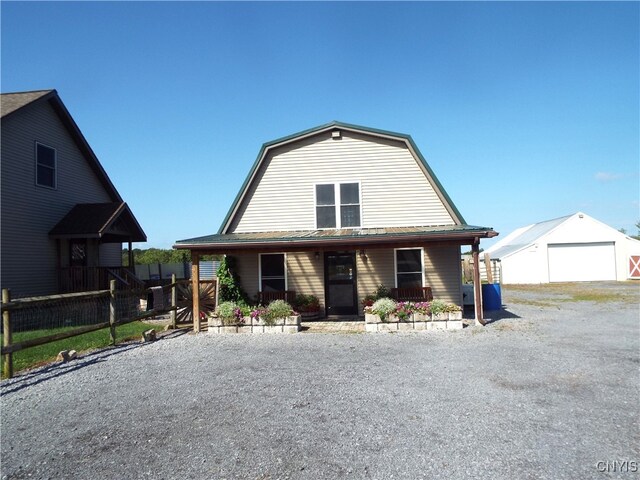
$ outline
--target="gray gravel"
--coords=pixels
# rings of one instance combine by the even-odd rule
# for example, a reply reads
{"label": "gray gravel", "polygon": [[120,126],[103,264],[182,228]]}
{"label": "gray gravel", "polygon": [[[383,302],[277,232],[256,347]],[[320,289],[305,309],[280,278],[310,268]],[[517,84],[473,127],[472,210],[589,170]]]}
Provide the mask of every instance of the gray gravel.
{"label": "gray gravel", "polygon": [[640,462],[639,411],[640,319],[636,285],[622,284],[606,289],[625,289],[637,296],[634,302],[603,303],[558,301],[539,307],[544,295],[504,291],[505,311],[491,315],[495,321],[488,326],[454,331],[386,334],[313,334],[248,336],[172,335],[152,344],[132,344],[90,354],[68,364],[40,369],[1,383],[2,478],[100,479],[105,478],[201,479],[226,478],[269,479],[363,478],[550,479],[620,478],[621,474],[612,472],[612,462]]}

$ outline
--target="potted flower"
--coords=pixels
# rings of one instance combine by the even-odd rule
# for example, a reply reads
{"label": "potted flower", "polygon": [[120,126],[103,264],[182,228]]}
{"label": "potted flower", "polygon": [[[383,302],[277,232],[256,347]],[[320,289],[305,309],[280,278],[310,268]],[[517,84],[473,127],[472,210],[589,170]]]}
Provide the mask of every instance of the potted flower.
{"label": "potted flower", "polygon": [[320,313],[320,302],[317,296],[313,295],[298,294],[296,297],[294,302],[295,310],[300,313],[301,318],[303,321],[308,320],[314,320],[318,318]]}

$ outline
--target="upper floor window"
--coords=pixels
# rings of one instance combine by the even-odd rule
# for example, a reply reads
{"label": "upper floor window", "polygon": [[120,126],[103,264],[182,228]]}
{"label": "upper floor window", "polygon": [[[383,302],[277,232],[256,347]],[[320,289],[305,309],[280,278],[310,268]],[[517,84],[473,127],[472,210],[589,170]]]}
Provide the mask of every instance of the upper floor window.
{"label": "upper floor window", "polygon": [[360,187],[359,183],[338,183],[336,184],[322,184],[316,185],[316,224],[317,228],[340,228],[361,227],[360,202]]}
{"label": "upper floor window", "polygon": [[413,248],[409,249],[395,249],[396,283],[396,287],[401,288],[408,288],[423,287],[423,248]]}
{"label": "upper floor window", "polygon": [[52,148],[36,142],[36,185],[52,188],[56,188],[56,170],[57,166],[56,157],[56,150]]}

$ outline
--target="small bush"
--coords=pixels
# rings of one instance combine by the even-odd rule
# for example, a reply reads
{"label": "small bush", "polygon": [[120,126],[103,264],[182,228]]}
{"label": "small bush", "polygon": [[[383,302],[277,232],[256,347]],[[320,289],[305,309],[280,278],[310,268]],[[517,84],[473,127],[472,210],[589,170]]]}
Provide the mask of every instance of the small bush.
{"label": "small bush", "polygon": [[240,306],[231,301],[226,301],[219,304],[216,308],[215,313],[222,321],[223,325],[232,325],[244,323],[244,317],[250,315],[250,309],[245,306]]}
{"label": "small bush", "polygon": [[430,304],[430,309],[432,314],[435,315],[445,313],[447,312],[447,305],[445,301],[439,300],[435,299],[437,300],[433,300]]}
{"label": "small bush", "polygon": [[382,298],[373,303],[371,309],[371,313],[378,315],[382,321],[386,321],[389,315],[395,313],[397,306],[396,302],[390,298]]}
{"label": "small bush", "polygon": [[275,300],[269,304],[264,314],[263,318],[266,325],[274,325],[276,320],[280,318],[284,318],[292,315],[293,310],[290,304],[283,300]]}
{"label": "small bush", "polygon": [[317,296],[313,295],[298,294],[295,299],[294,304],[296,311],[301,312],[318,312],[320,309],[320,304],[319,300]]}

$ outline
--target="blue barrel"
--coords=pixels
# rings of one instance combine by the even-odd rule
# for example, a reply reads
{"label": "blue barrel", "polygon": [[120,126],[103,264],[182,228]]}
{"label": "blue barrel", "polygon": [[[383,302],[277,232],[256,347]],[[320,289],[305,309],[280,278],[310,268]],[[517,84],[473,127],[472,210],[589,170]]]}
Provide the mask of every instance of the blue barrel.
{"label": "blue barrel", "polygon": [[501,295],[501,291],[500,284],[483,284],[482,287],[483,309],[487,311],[496,310],[500,310],[502,306]]}

